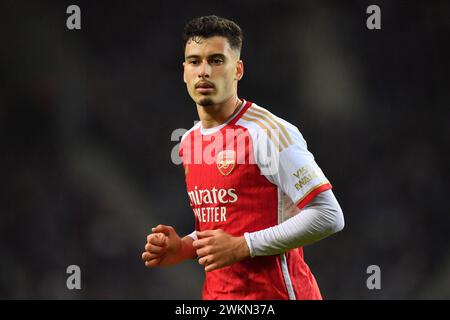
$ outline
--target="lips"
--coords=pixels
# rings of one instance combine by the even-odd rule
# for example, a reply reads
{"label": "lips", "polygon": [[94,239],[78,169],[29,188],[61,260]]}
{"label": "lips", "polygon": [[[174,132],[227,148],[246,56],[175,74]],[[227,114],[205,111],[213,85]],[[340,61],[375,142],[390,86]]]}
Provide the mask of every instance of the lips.
{"label": "lips", "polygon": [[214,85],[211,83],[203,81],[199,82],[195,85],[196,90],[198,93],[207,95],[212,93],[214,90]]}
{"label": "lips", "polygon": [[202,81],[202,82],[197,83],[195,86],[196,89],[202,88],[203,89],[209,89],[214,88],[214,85],[211,83]]}

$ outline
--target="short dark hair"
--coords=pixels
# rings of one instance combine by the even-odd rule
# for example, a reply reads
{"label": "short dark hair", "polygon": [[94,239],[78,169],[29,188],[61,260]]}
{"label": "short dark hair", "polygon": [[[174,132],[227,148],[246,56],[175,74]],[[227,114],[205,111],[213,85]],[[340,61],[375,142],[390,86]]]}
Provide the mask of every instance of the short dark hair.
{"label": "short dark hair", "polygon": [[240,52],[242,47],[243,34],[241,28],[234,22],[225,18],[219,17],[215,15],[209,15],[195,18],[188,22],[185,26],[183,33],[183,45],[184,49],[189,39],[202,38],[208,38],[216,36],[221,36],[227,39],[232,49]]}

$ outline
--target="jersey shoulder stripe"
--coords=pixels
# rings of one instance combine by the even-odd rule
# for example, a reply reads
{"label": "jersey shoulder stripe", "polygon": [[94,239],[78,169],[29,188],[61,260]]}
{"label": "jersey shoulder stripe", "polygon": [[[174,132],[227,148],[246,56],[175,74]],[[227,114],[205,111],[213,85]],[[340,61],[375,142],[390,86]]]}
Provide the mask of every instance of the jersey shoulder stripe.
{"label": "jersey shoulder stripe", "polygon": [[266,109],[253,104],[245,113],[241,118],[244,122],[239,120],[239,124],[245,127],[250,127],[257,131],[262,131],[272,142],[278,152],[280,152],[292,145],[293,141],[291,136],[293,130],[289,126],[294,126],[274,115]]}
{"label": "jersey shoulder stripe", "polygon": [[286,124],[283,124],[285,121],[277,117],[264,108],[257,106],[255,106],[254,110],[256,112],[264,115],[275,123],[285,136],[288,142],[287,147],[293,143],[291,137],[286,128]]}

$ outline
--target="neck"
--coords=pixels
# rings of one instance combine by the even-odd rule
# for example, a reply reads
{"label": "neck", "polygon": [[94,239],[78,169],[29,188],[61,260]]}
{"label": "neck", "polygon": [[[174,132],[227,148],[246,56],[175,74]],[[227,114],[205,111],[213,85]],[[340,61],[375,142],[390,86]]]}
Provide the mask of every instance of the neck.
{"label": "neck", "polygon": [[234,115],[238,111],[240,107],[242,102],[235,94],[233,96],[221,103],[207,106],[202,106],[197,104],[197,109],[201,123],[202,123],[202,127],[206,129],[215,127],[220,125],[224,123]]}

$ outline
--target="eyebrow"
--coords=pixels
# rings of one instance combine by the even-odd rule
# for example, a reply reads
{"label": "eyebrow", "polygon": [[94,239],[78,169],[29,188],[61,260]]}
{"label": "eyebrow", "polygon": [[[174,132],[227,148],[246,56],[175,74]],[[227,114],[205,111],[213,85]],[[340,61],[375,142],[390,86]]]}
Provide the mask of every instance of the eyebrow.
{"label": "eyebrow", "polygon": [[[212,54],[206,57],[209,58],[221,58],[225,60],[226,58],[226,56],[225,55],[220,53],[215,53],[217,54]],[[190,55],[185,57],[185,60],[191,59],[195,59],[202,58],[198,55]]]}

